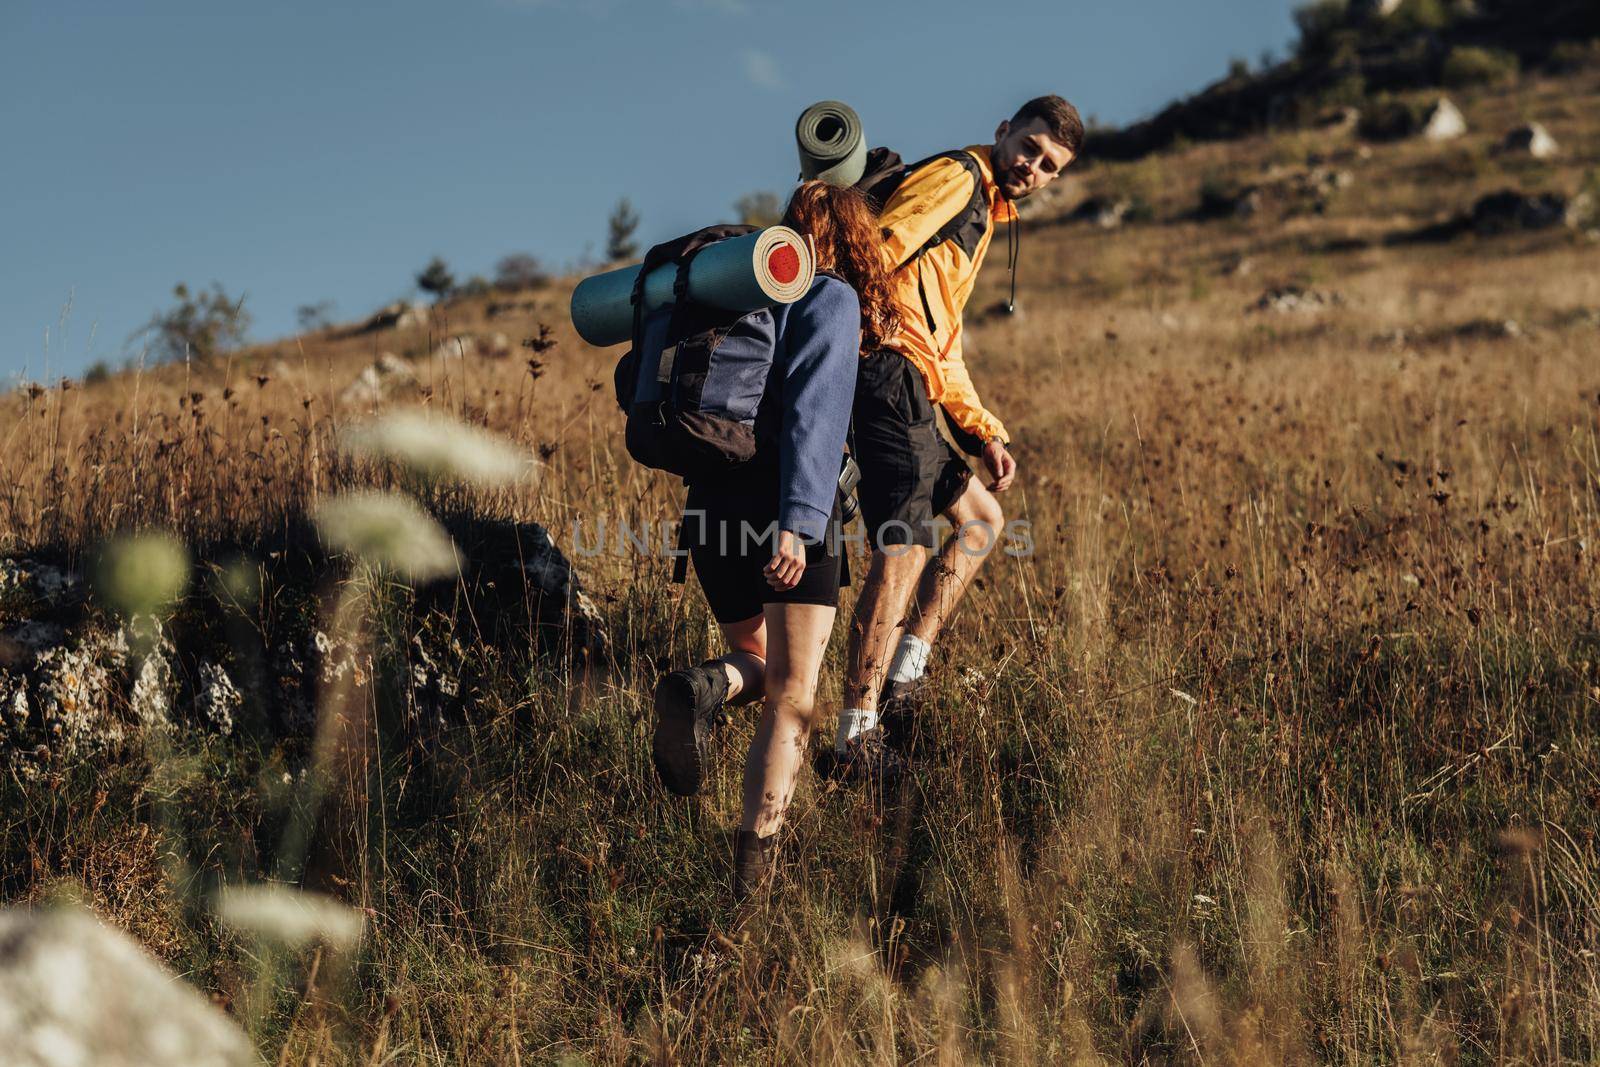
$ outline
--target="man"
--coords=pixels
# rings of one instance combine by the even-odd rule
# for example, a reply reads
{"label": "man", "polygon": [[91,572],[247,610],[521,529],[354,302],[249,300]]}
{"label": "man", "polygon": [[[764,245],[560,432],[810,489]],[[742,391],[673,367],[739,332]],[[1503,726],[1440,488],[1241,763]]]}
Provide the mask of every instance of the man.
{"label": "man", "polygon": [[[835,743],[834,773],[857,774],[884,759],[885,730],[880,727],[880,703],[886,714],[907,711],[918,682],[924,677],[932,644],[997,540],[1005,520],[996,496],[1012,485],[1017,471],[1004,424],[981,403],[962,357],[962,314],[998,223],[1016,223],[1015,202],[1045,187],[1074,162],[1085,134],[1077,109],[1056,95],[1033,99],[997,127],[994,143],[944,154],[907,173],[883,203],[880,220],[896,270],[893,281],[903,325],[881,351],[863,354],[855,399],[853,452],[861,469],[860,501],[873,556],[855,608],[847,655],[845,695]],[[969,465],[940,435],[935,409],[942,409],[962,449],[981,458],[987,483],[972,479]],[[931,560],[936,515],[946,516],[954,530]],[[903,742],[905,729],[895,726],[887,740]],[[913,586],[917,589],[914,612],[905,617]]]}

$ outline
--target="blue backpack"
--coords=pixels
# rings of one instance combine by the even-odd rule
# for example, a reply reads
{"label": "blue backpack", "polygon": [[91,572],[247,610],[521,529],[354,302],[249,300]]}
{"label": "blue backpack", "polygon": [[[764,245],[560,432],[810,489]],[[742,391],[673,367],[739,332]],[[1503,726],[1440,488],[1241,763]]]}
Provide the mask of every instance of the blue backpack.
{"label": "blue backpack", "polygon": [[[617,402],[626,416],[625,443],[631,457],[645,466],[670,472],[688,481],[725,475],[750,463],[775,435],[775,412],[764,402],[777,344],[776,318],[770,307],[742,313],[715,308],[691,299],[687,292],[688,271],[695,254],[716,241],[753,232],[756,227],[724,225],[706,228],[652,248],[645,255],[634,294],[635,315],[631,349],[617,363],[614,381]],[[677,268],[673,302],[646,312],[642,292],[645,276],[668,263]]]}

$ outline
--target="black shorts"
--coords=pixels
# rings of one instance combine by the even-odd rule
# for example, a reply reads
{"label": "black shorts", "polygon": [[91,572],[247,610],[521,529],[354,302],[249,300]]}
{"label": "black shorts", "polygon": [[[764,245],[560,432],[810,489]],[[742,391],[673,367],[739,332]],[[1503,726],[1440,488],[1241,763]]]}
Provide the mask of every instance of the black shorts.
{"label": "black shorts", "polygon": [[837,501],[827,537],[805,545],[807,565],[798,584],[790,590],[774,590],[762,574],[774,554],[779,501],[776,471],[752,478],[744,477],[691,485],[686,499],[682,543],[688,550],[696,574],[714,618],[721,624],[741,622],[760,615],[767,603],[795,603],[837,606],[841,574],[839,552]]}
{"label": "black shorts", "polygon": [[921,375],[908,358],[891,350],[863,356],[858,374],[853,421],[853,451],[861,472],[858,492],[862,516],[872,546],[919,545],[930,548],[935,545],[935,518],[948,510],[964,490],[972,468],[939,432],[937,417]]}

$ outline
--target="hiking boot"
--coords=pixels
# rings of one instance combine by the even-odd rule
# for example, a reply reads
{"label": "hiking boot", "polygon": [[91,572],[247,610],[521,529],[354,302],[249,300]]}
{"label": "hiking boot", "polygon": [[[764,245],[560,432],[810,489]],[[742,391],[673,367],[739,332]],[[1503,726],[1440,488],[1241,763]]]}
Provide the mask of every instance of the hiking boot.
{"label": "hiking boot", "polygon": [[904,755],[887,745],[884,729],[880,724],[848,742],[842,752],[835,746],[826,747],[817,758],[814,770],[824,779],[852,786],[867,782],[886,783],[897,781],[906,770]]}
{"label": "hiking boot", "polygon": [[719,717],[729,686],[725,671],[718,665],[703,665],[672,672],[658,682],[654,695],[655,724],[652,748],[653,762],[661,781],[670,792],[683,797],[699,793],[703,783],[706,759],[705,747],[708,735]]}
{"label": "hiking boot", "polygon": [[762,838],[753,831],[739,830],[735,837],[732,888],[735,904],[742,904],[766,887],[776,868],[777,844],[777,833]]}
{"label": "hiking boot", "polygon": [[887,681],[881,691],[878,703],[879,713],[879,724],[886,736],[885,743],[893,749],[903,754],[910,754],[919,729],[918,718],[930,691],[929,678],[926,674],[908,682]]}

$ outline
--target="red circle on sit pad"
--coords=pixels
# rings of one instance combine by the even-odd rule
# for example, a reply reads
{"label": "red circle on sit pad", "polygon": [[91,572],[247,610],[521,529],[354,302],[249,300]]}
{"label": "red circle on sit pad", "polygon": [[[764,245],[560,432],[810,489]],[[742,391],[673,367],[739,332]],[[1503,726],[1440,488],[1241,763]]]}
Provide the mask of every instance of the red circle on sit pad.
{"label": "red circle on sit pad", "polygon": [[769,253],[767,267],[770,275],[779,283],[786,285],[794,281],[800,273],[800,258],[795,248],[785,243]]}

